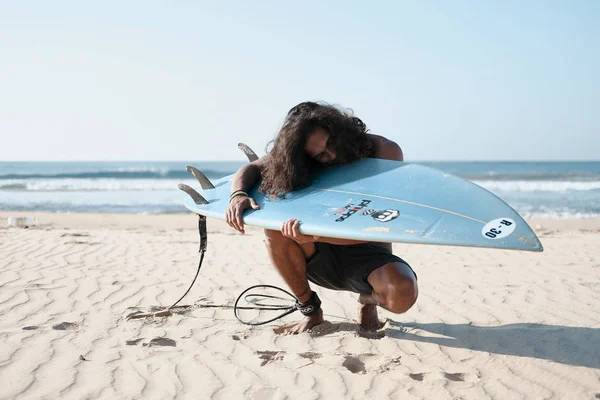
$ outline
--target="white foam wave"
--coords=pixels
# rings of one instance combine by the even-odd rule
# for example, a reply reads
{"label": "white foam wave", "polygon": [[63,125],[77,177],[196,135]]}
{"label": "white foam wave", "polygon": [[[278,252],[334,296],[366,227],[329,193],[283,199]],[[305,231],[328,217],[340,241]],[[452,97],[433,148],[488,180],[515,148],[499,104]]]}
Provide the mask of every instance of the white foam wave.
{"label": "white foam wave", "polygon": [[600,218],[600,213],[573,212],[563,211],[547,211],[543,212],[520,212],[520,215],[526,219],[550,219],[554,220],[569,219],[587,219]]}
{"label": "white foam wave", "polygon": [[170,169],[165,167],[164,168],[152,167],[121,167],[108,171],[114,171],[124,173],[139,173],[148,172],[165,176],[170,172]]}
{"label": "white foam wave", "polygon": [[508,192],[556,192],[581,191],[600,190],[600,181],[541,181],[504,181],[482,180],[476,180],[475,183],[491,191]]}
{"label": "white foam wave", "polygon": [[34,179],[30,180],[26,179],[20,179],[4,180],[0,181],[0,190],[43,192],[79,192],[92,191],[96,192],[105,191],[154,191],[177,190],[178,183],[184,183],[193,187],[198,186],[196,180],[174,180],[170,179],[164,180],[132,179],[110,179]]}

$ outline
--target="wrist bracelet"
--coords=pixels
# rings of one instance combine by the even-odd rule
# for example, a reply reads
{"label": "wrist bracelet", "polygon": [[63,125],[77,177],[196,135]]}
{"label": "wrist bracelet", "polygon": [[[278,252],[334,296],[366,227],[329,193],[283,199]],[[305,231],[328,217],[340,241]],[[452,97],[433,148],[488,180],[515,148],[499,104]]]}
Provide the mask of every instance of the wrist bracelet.
{"label": "wrist bracelet", "polygon": [[235,197],[240,196],[249,197],[247,193],[245,191],[239,190],[234,192],[230,195],[229,202],[231,202]]}
{"label": "wrist bracelet", "polygon": [[313,291],[311,297],[307,302],[303,303],[297,301],[295,306],[303,315],[307,316],[311,316],[317,314],[321,308],[321,302],[316,292]]}
{"label": "wrist bracelet", "polygon": [[231,198],[237,195],[242,194],[248,196],[248,193],[242,190],[237,190],[232,193],[231,192],[230,198]]}

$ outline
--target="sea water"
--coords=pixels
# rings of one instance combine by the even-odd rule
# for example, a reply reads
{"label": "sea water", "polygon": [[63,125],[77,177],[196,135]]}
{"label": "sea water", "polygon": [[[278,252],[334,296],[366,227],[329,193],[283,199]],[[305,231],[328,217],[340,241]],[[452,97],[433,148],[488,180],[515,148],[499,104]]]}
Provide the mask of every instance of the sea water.
{"label": "sea water", "polygon": [[[199,185],[185,169],[185,165],[194,165],[207,175],[208,179],[216,179],[234,173],[245,162],[147,162],[0,162],[0,211],[96,212],[137,213],[187,213],[182,203],[186,195],[176,187],[180,182],[194,187]],[[589,218],[600,217],[600,162],[416,162],[468,179],[492,192],[504,200],[526,218]]]}

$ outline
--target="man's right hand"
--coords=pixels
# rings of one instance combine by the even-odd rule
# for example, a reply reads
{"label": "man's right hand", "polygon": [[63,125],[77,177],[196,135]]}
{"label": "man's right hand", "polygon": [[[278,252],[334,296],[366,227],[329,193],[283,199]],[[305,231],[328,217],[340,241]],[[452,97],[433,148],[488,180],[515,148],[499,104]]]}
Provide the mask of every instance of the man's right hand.
{"label": "man's right hand", "polygon": [[260,208],[253,198],[243,196],[237,196],[232,199],[227,208],[225,212],[226,222],[232,227],[238,231],[243,234],[245,233],[244,226],[242,218],[243,212],[247,209],[251,208],[255,210],[260,209]]}

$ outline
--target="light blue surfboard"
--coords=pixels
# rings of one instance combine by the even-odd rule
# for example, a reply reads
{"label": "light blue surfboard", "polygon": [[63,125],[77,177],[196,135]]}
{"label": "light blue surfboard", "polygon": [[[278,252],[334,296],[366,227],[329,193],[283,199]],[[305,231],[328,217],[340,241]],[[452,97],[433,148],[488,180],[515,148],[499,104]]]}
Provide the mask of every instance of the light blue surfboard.
{"label": "light blue surfboard", "polygon": [[[247,210],[243,218],[246,225],[279,230],[284,222],[294,217],[300,221],[300,231],[305,234],[357,240],[482,247],[531,251],[543,251],[542,245],[530,227],[512,208],[499,198],[486,190],[464,179],[427,167],[416,164],[377,159],[364,159],[352,164],[332,167],[318,175],[309,187],[288,194],[285,199],[270,199],[257,190],[258,185],[249,193],[260,206],[260,210]],[[209,204],[198,204],[188,196],[183,203],[189,210],[199,214],[224,220],[230,192],[231,175],[214,182],[215,189],[198,189],[199,193],[207,200]]]}

